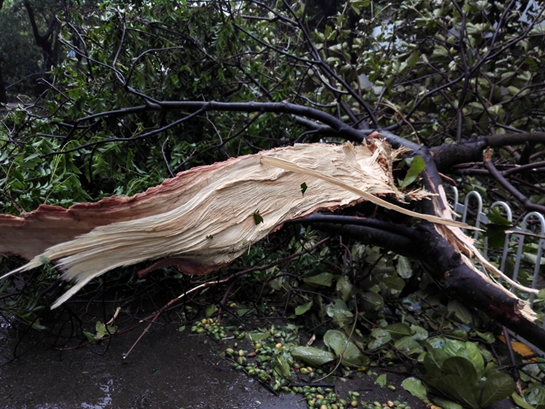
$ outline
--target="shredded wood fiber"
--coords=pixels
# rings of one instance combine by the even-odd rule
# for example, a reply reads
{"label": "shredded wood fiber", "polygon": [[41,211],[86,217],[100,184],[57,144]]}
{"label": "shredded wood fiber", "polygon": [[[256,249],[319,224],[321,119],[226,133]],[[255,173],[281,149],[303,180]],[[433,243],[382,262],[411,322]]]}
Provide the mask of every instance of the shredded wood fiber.
{"label": "shredded wood fiber", "polygon": [[[251,246],[288,221],[308,215],[320,210],[333,210],[366,200],[413,217],[418,217],[457,230],[463,225],[448,218],[419,214],[390,203],[378,196],[388,196],[402,203],[407,194],[399,192],[395,186],[391,172],[393,160],[398,152],[392,152],[388,143],[375,139],[371,145],[354,146],[349,143],[343,145],[303,144],[277,149],[192,169],[132,197],[110,197],[95,203],[77,204],[68,209],[43,205],[35,211],[18,217],[0,214],[0,255],[20,255],[31,261],[1,278],[30,269],[52,260],[64,273],[63,279],[74,281],[75,285],[53,304],[54,309],[67,300],[92,279],[114,268],[167,257],[183,261],[177,265],[187,274],[205,274],[231,262]],[[416,190],[408,193],[410,199],[417,200],[430,196],[425,191]],[[256,224],[257,211],[264,221]],[[303,194],[302,184],[307,187]]]}

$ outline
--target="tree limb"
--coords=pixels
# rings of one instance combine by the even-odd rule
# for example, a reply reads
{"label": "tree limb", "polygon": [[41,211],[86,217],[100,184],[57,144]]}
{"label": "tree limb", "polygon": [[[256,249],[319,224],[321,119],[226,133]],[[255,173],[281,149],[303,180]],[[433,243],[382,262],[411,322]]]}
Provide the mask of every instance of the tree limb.
{"label": "tree limb", "polygon": [[444,144],[430,149],[434,157],[438,171],[446,171],[456,164],[462,163],[483,161],[483,150],[487,147],[501,147],[509,145],[519,145],[527,142],[536,143],[545,143],[545,132],[499,134],[488,136],[482,136],[476,140],[465,142],[458,144]]}
{"label": "tree limb", "polygon": [[545,214],[545,206],[533,203],[522,193],[511,184],[496,168],[493,163],[491,159],[490,153],[490,149],[488,148],[484,156],[484,164],[485,166],[492,176],[522,204],[526,210],[531,211],[536,211]]}
{"label": "tree limb", "polygon": [[499,323],[505,326],[535,345],[543,345],[545,341],[545,330],[529,318],[526,310],[527,304],[509,293],[501,290],[498,286],[478,275],[464,263],[459,253],[453,249],[451,244],[435,231],[433,226],[423,222],[416,226],[414,238],[409,239],[403,236],[372,227],[341,224],[318,223],[312,225],[322,230],[358,240],[366,244],[375,245],[405,256],[425,263],[429,274],[437,280],[442,283],[449,296],[462,302],[469,307],[483,312]]}

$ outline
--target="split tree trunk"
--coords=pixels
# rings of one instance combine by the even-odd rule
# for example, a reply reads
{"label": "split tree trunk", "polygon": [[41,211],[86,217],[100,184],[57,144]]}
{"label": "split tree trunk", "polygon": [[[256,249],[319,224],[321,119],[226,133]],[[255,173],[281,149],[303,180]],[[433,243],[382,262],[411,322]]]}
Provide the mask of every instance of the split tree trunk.
{"label": "split tree trunk", "polygon": [[[408,196],[418,200],[429,196],[423,191],[399,192],[395,186],[391,172],[394,153],[383,141],[375,140],[373,144],[360,146],[315,144],[281,148],[189,170],[143,193],[130,198],[111,197],[94,204],[84,203],[66,209],[42,205],[37,211],[18,217],[0,214],[0,254],[12,254],[32,258],[30,262],[9,274],[30,269],[51,261],[64,272],[64,278],[77,283],[52,306],[57,307],[68,299],[90,280],[116,267],[134,264],[150,259],[168,259],[159,262],[161,266],[167,265],[169,258],[188,274],[204,274],[230,263],[251,245],[289,221],[303,218],[321,210],[331,210],[353,205],[365,200],[410,216],[433,222],[411,229],[376,221],[365,226],[354,226],[358,218],[339,226],[324,223],[320,228],[351,236],[363,242],[374,244],[422,261],[431,266],[433,275],[444,282],[453,297],[481,310],[536,345],[545,345],[545,331],[534,323],[535,315],[527,304],[475,268],[470,258],[475,257],[492,273],[501,274],[482,257],[469,238],[460,231],[462,224],[448,219],[448,209],[440,209],[439,202],[445,203],[444,192],[433,198],[435,216],[416,213],[385,201],[380,196],[387,195],[399,201]],[[302,222],[309,223],[316,222],[312,216]]]}

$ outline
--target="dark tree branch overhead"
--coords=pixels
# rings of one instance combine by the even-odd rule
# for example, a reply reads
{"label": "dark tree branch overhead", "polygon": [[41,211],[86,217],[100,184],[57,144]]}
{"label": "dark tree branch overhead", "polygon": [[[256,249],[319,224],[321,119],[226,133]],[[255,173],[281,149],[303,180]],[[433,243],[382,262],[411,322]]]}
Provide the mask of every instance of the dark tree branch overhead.
{"label": "dark tree branch overhead", "polygon": [[[101,143],[123,141],[123,142],[140,139],[160,133],[174,125],[180,123],[200,113],[210,111],[286,113],[319,121],[336,131],[338,136],[356,142],[363,142],[373,130],[359,130],[352,127],[328,113],[317,109],[286,102],[237,102],[195,101],[146,101],[148,104],[139,106],[104,112],[78,119],[75,125],[80,126],[82,122],[107,117],[116,117],[139,112],[169,110],[190,110],[195,112],[167,126],[132,138],[125,138],[107,139],[99,142],[84,144],[75,148],[65,150],[57,154],[72,152]],[[438,192],[438,187],[441,183],[440,176],[435,166],[435,162],[429,150],[425,147],[398,136],[388,131],[377,129],[378,134],[383,137],[394,147],[404,147],[410,150],[410,156],[420,155],[425,160],[427,172],[422,174],[427,186],[432,192]],[[448,204],[444,203],[439,199],[441,208],[447,208]],[[57,153],[50,153],[49,156]],[[428,209],[431,215],[432,210]]]}
{"label": "dark tree branch overhead", "polygon": [[545,214],[545,206],[533,203],[523,194],[510,183],[496,168],[493,163],[491,159],[490,153],[490,149],[487,149],[484,155],[484,164],[487,169],[494,178],[510,193],[523,205],[526,210],[531,211],[536,211]]}
{"label": "dark tree branch overhead", "polygon": [[347,224],[351,225],[368,227],[389,232],[397,236],[401,239],[414,239],[418,234],[415,230],[406,226],[382,221],[373,218],[353,216],[318,214],[313,214],[302,219],[298,219],[290,222],[290,224],[298,223],[309,224],[332,224],[343,225]]}
{"label": "dark tree branch overhead", "polygon": [[32,6],[29,0],[23,0],[23,4],[27,11],[32,30],[36,43],[42,50],[44,59],[43,66],[44,70],[48,70],[52,67],[57,65],[57,55],[56,51],[53,47],[53,41],[51,40],[53,33],[59,24],[56,18],[51,19],[47,32],[43,35],[40,34]]}
{"label": "dark tree branch overhead", "polygon": [[510,145],[521,145],[527,142],[536,143],[545,143],[545,132],[527,132],[525,133],[499,134],[488,136],[482,136],[473,141],[463,142],[459,144],[443,144],[439,146],[431,148],[431,151],[434,156],[435,162],[439,171],[444,171],[449,169],[454,165],[462,163],[482,161],[484,149],[488,147],[498,148]]}
{"label": "dark tree branch overhead", "polygon": [[[286,0],[283,0],[284,6],[288,9],[295,19],[297,26],[303,34],[310,53],[317,62],[317,65],[327,78],[330,84],[334,81],[339,82],[348,93],[362,106],[369,117],[373,125],[373,127],[378,128],[379,124],[373,111],[369,106],[353,88],[347,84],[345,80],[332,70],[330,66],[324,62],[314,44],[304,24],[303,25],[292,8]],[[358,122],[352,110],[337,91],[332,91],[340,101],[344,111],[349,115],[350,119],[356,123]]]}

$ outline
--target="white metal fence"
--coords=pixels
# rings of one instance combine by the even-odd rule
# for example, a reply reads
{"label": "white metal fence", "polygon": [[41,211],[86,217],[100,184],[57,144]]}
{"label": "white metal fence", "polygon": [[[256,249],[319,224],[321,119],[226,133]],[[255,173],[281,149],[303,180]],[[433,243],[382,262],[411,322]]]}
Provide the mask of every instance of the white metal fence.
{"label": "white metal fence", "polygon": [[[545,249],[545,218],[543,214],[534,211],[529,213],[520,221],[513,222],[512,210],[506,202],[498,201],[490,205],[490,210],[498,207],[502,214],[513,226],[508,229],[499,260],[499,268],[502,272],[506,273],[508,263],[513,263],[512,279],[516,281],[521,270],[521,264],[524,263],[523,269],[532,266],[532,275],[531,288],[538,288],[540,277],[541,260]],[[462,217],[462,221],[475,226],[480,227],[491,222],[483,211],[483,200],[479,192],[473,191],[466,195],[462,204],[459,200],[459,194],[457,187],[452,187],[454,199],[453,210]],[[534,307],[535,295],[532,293],[526,296],[517,291],[517,295],[527,299],[531,307]],[[482,253],[487,258],[489,252],[488,237],[483,237]],[[530,237],[537,238],[537,243],[533,243],[531,251],[525,250],[525,245]],[[473,232],[473,239],[480,239],[483,232],[477,230]],[[545,352],[529,344],[540,355],[545,356]],[[515,292],[515,288],[511,287],[510,291]],[[542,325],[545,329],[545,318]]]}

